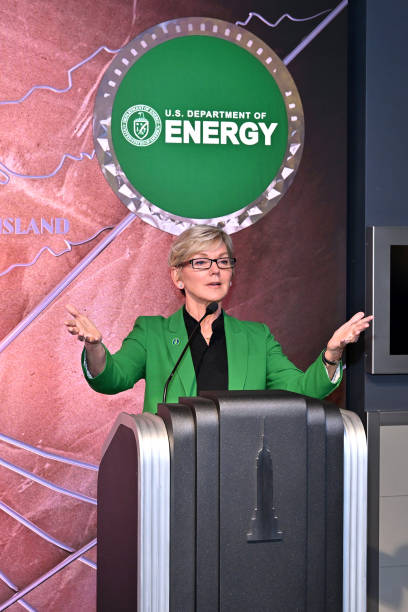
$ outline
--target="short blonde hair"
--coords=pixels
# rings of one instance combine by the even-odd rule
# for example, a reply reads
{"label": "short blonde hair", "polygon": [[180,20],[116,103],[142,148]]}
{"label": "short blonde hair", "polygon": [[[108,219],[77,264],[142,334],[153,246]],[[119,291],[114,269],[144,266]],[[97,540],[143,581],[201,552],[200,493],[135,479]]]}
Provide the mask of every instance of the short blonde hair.
{"label": "short blonde hair", "polygon": [[220,241],[224,243],[229,257],[233,257],[233,245],[230,236],[220,228],[207,225],[195,225],[185,231],[176,238],[172,245],[169,255],[168,262],[170,267],[179,267],[199,252],[204,251],[212,243]]}

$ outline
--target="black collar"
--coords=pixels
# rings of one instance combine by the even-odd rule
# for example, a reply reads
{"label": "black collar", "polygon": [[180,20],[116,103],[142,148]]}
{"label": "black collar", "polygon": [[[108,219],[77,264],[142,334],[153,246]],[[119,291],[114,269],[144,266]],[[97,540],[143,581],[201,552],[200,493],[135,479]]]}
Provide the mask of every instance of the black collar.
{"label": "black collar", "polygon": [[[195,318],[190,315],[184,305],[183,310],[183,315],[185,324],[188,336],[191,334],[198,322]],[[221,310],[220,315],[214,320],[212,324],[212,328],[213,334],[217,335],[224,332],[224,312],[225,311]]]}

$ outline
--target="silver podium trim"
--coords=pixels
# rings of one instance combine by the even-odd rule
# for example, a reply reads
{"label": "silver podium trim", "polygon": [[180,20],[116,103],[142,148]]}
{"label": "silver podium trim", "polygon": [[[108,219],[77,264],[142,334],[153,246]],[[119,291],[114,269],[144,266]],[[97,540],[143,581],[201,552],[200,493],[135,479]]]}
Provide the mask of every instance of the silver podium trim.
{"label": "silver podium trim", "polygon": [[104,445],[103,454],[107,449],[118,427],[123,424],[134,432],[137,448],[138,462],[138,592],[137,612],[168,612],[170,597],[169,582],[170,568],[169,564],[170,554],[170,455],[168,434],[162,419],[156,415],[148,413],[133,415],[122,413],[118,417]]}
{"label": "silver podium trim", "polygon": [[360,419],[355,413],[347,410],[341,410],[344,426],[344,500],[343,523],[343,612],[365,612],[367,603],[366,599],[367,567],[366,557],[367,551],[367,443],[364,429]]}

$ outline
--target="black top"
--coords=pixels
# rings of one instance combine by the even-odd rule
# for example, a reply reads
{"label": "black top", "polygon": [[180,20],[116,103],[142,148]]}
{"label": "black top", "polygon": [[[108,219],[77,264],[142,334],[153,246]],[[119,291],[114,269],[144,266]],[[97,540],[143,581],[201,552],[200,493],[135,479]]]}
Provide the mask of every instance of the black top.
{"label": "black top", "polygon": [[[228,390],[228,367],[226,341],[225,335],[223,311],[212,324],[213,332],[208,346],[199,329],[192,340],[190,347],[197,383],[197,392],[204,390]],[[193,318],[184,307],[183,312],[184,320],[188,336],[191,334],[198,321]]]}

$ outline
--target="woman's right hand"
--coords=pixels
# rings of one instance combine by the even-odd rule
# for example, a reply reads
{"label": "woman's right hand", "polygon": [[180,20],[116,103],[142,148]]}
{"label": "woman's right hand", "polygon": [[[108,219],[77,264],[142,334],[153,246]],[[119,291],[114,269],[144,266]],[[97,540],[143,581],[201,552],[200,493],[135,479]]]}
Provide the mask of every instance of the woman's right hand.
{"label": "woman's right hand", "polygon": [[69,313],[73,318],[64,322],[70,334],[79,336],[77,340],[84,341],[88,344],[100,344],[102,340],[102,335],[95,325],[84,315],[79,312],[73,305],[69,304],[65,306]]}

